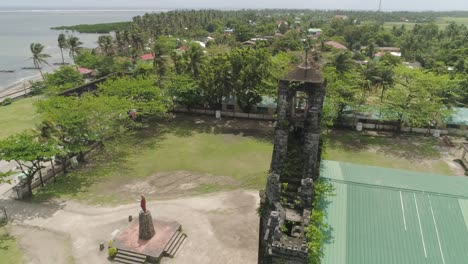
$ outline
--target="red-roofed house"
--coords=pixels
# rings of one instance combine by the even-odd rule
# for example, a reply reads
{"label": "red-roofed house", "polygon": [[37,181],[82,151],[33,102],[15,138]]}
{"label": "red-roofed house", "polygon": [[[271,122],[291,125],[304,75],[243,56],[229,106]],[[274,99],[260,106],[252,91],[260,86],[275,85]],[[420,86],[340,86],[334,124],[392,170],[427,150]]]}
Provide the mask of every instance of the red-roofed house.
{"label": "red-roofed house", "polygon": [[81,67],[79,67],[78,70],[80,73],[80,74],[84,75],[91,74],[92,72],[92,70],[87,68]]}
{"label": "red-roofed house", "polygon": [[334,18],[337,19],[342,19],[343,20],[348,19],[348,16],[344,15],[335,15]]}
{"label": "red-roofed house", "polygon": [[186,51],[190,48],[189,47],[184,45],[184,46],[179,47],[177,50],[180,51]]}
{"label": "red-roofed house", "polygon": [[343,50],[347,50],[347,47],[344,45],[340,43],[333,41],[327,41],[326,40],[325,45],[330,46],[333,48]]}
{"label": "red-roofed house", "polygon": [[91,78],[91,76],[94,72],[94,70],[82,67],[78,67],[78,69],[79,73],[85,77],[86,78]]}
{"label": "red-roofed house", "polygon": [[140,55],[140,59],[145,61],[148,60],[152,60],[156,57],[151,53],[147,53],[149,54],[145,54],[141,56]]}

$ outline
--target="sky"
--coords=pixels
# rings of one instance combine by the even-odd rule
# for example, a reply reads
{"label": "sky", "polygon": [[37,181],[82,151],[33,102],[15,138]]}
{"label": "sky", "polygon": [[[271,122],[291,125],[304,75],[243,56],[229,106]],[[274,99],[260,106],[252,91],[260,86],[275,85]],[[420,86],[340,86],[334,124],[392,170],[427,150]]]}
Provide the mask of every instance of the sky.
{"label": "sky", "polygon": [[[82,8],[113,9],[119,8],[132,9],[150,8],[154,9],[163,8],[176,8],[180,9],[195,8],[237,9],[244,8],[293,8],[316,9],[337,9],[368,10],[378,10],[379,0],[234,0],[230,1],[224,0],[78,0],[74,1],[52,0],[17,0],[13,1],[5,0],[0,0],[0,9],[10,9],[14,8],[23,9],[78,9]],[[468,10],[468,0],[382,0],[382,9],[386,11],[405,10],[412,11],[435,10]]]}

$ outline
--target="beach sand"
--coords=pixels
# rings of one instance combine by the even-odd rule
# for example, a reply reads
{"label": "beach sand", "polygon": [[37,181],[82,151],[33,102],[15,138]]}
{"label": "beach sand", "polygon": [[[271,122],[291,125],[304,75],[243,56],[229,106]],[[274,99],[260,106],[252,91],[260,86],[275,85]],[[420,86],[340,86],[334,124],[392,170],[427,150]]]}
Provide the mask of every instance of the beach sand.
{"label": "beach sand", "polygon": [[19,97],[30,92],[30,83],[31,81],[35,81],[42,80],[42,78],[40,74],[38,74],[27,78],[25,78],[7,87],[0,90],[0,102],[7,98],[14,98]]}

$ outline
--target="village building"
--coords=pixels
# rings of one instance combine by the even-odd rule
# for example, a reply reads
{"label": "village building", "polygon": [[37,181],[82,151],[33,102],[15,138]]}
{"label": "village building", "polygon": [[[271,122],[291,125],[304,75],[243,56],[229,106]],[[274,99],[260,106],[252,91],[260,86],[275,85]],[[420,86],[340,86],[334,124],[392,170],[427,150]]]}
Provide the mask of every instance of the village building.
{"label": "village building", "polygon": [[323,167],[320,175],[334,186],[334,195],[327,198],[325,211],[326,221],[329,226],[329,235],[325,240],[324,257],[321,264],[335,264],[339,263],[360,264],[427,263],[465,263],[468,258],[468,251],[461,245],[468,245],[468,181],[463,177],[455,177],[370,166],[334,161],[322,161]]}
{"label": "village building", "polygon": [[329,47],[340,50],[348,50],[348,48],[344,45],[335,41],[326,41],[324,44]]}

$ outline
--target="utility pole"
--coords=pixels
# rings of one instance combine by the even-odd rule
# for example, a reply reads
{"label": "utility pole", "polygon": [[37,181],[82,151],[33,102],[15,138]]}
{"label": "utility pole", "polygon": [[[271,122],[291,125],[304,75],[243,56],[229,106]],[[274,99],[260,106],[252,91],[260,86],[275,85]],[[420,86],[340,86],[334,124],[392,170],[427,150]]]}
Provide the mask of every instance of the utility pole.
{"label": "utility pole", "polygon": [[379,5],[378,12],[381,12],[382,2],[382,0],[380,0],[379,3]]}

